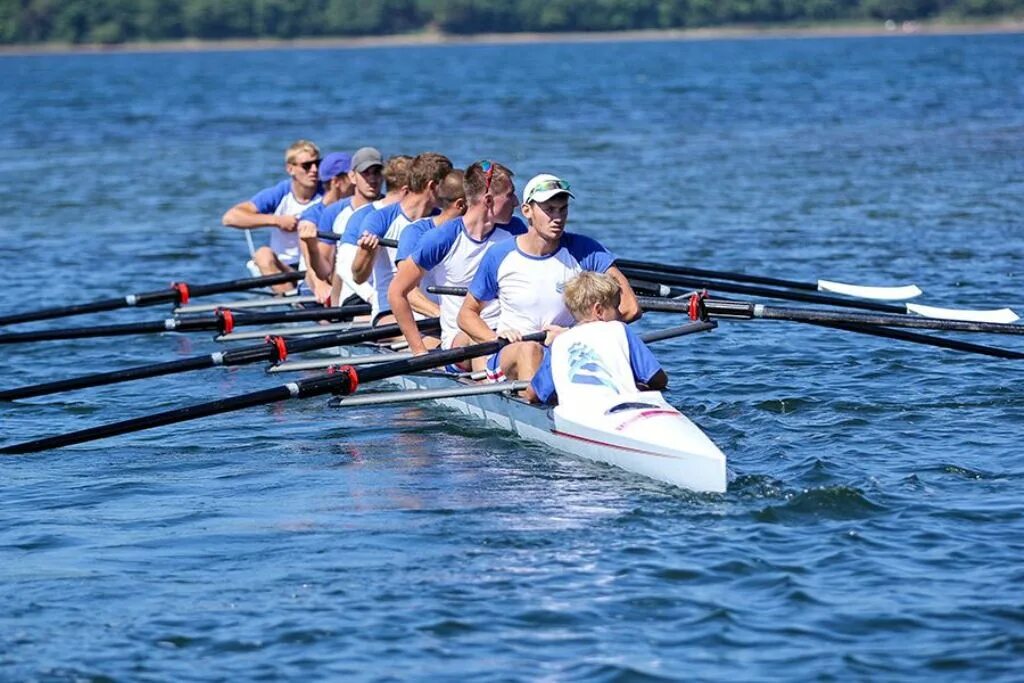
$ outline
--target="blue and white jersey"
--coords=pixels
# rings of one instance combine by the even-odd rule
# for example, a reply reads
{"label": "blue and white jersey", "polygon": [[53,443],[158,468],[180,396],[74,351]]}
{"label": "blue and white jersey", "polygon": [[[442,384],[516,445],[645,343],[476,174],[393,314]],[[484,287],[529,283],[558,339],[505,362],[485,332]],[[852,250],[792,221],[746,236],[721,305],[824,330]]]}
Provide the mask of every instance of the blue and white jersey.
{"label": "blue and white jersey", "polygon": [[[424,217],[407,225],[400,236],[395,258],[396,265],[413,254],[417,249],[422,237],[437,226],[433,217]],[[440,296],[427,291],[429,287],[436,286],[436,279],[432,273],[428,271],[421,279],[419,287],[425,296],[434,303],[440,304],[441,300]]]}
{"label": "blue and white jersey", "polygon": [[[372,270],[368,281],[374,291],[374,295],[369,302],[371,306],[371,316],[375,317],[381,312],[390,310],[387,297],[388,290],[396,270],[395,265],[396,248],[379,246],[373,261]],[[362,223],[360,234],[370,233],[380,238],[399,240],[404,229],[411,221],[402,210],[400,201],[370,213]]]}
{"label": "blue and white jersey", "polygon": [[[316,215],[316,219],[311,219],[316,223],[318,231],[335,233],[340,236],[343,232],[353,212],[351,196],[338,201],[328,206],[324,206]],[[334,241],[320,239],[321,243],[334,244]],[[308,213],[312,215],[315,210],[311,209]]]}
{"label": "blue and white jersey", "polygon": [[[255,206],[258,213],[277,215],[299,216],[306,210],[319,203],[322,197],[319,190],[309,202],[300,202],[291,191],[291,180],[283,180],[274,186],[260,191],[250,200]],[[287,232],[275,227],[271,233],[269,246],[282,262],[289,264],[294,264],[298,262],[300,256],[297,232]]]}
{"label": "blue and white jersey", "polygon": [[619,321],[596,321],[581,324],[559,335],[551,345],[530,385],[542,403],[554,403],[556,398],[560,404],[585,405],[593,401],[596,393],[614,396],[636,394],[636,382],[648,383],[662,368],[646,345],[629,326]]}
{"label": "blue and white jersey", "polygon": [[341,279],[343,286],[339,297],[342,302],[349,294],[354,293],[369,304],[375,298],[374,290],[369,282],[355,283],[352,274],[352,266],[358,248],[356,242],[361,234],[364,221],[381,207],[381,199],[352,209],[350,199],[347,207],[341,207],[336,215],[326,212],[322,223],[318,225],[319,230],[341,233],[342,237],[337,244],[335,255],[335,274]]}
{"label": "blue and white jersey", "polygon": [[[437,286],[467,287],[473,280],[486,253],[494,246],[513,239],[514,235],[510,230],[519,230],[521,223],[511,223],[507,226],[497,226],[485,240],[477,241],[466,233],[463,217],[456,217],[424,235],[417,250],[410,256],[417,265],[428,272]],[[457,317],[463,298],[445,295],[440,298],[440,314],[443,348],[450,348],[452,342],[459,331]],[[500,309],[498,301],[492,300],[485,305],[480,317],[493,329],[497,325]],[[413,227],[409,226],[407,232]]]}
{"label": "blue and white jersey", "polygon": [[500,315],[497,329],[514,329],[526,334],[539,331],[549,324],[571,326],[574,320],[562,300],[565,283],[583,271],[605,272],[614,264],[614,256],[597,241],[582,235],[567,232],[562,235],[559,248],[547,256],[531,256],[518,249],[517,240],[507,240],[486,253],[468,291],[481,302],[489,302],[497,299],[500,305]]}

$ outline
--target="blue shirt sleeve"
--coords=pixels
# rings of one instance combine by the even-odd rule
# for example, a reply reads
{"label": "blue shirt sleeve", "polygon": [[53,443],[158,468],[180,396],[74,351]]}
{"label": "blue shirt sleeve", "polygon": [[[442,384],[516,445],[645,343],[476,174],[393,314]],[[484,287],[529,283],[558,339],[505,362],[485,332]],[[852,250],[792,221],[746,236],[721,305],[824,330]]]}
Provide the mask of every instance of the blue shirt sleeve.
{"label": "blue shirt sleeve", "polygon": [[551,368],[551,350],[545,346],[543,359],[536,373],[532,379],[530,385],[532,389],[542,403],[556,403],[556,397]]}
{"label": "blue shirt sleeve", "polygon": [[299,216],[299,221],[307,221],[319,225],[319,220],[325,209],[322,203],[318,203],[304,210]]}
{"label": "blue shirt sleeve", "polygon": [[283,199],[290,191],[291,180],[283,180],[272,187],[263,189],[255,195],[250,200],[256,207],[258,213],[265,214],[273,214],[277,209]]}
{"label": "blue shirt sleeve", "polygon": [[344,231],[341,242],[349,244],[356,244],[363,231],[363,226],[366,220],[371,216],[380,212],[380,210],[374,208],[370,205],[366,205],[366,208],[361,208],[355,211],[349,220]]}
{"label": "blue shirt sleeve", "polygon": [[502,248],[507,244],[514,248],[515,240],[507,240],[504,244],[489,249],[482,259],[477,271],[468,289],[469,293],[473,295],[478,301],[484,302],[493,300],[498,297],[498,269],[503,259],[509,252],[509,248]]}
{"label": "blue shirt sleeve", "polygon": [[383,238],[387,233],[393,219],[395,211],[391,208],[401,206],[397,203],[374,212],[363,220],[359,233],[355,235],[356,241],[363,233],[370,233],[375,235],[379,238]]}
{"label": "blue shirt sleeve", "polygon": [[523,219],[515,215],[508,223],[496,226],[517,237],[518,236],[524,234],[528,231],[528,227]]}
{"label": "blue shirt sleeve", "polygon": [[411,256],[416,264],[428,272],[438,265],[447,255],[462,229],[462,219],[454,219],[426,233],[420,241],[416,250]]}
{"label": "blue shirt sleeve", "polygon": [[569,233],[563,236],[562,244],[577,261],[584,270],[602,273],[606,272],[614,263],[615,257],[597,241],[584,235]]}
{"label": "blue shirt sleeve", "polygon": [[407,226],[402,232],[399,238],[395,261],[399,262],[409,257],[414,253],[428,231],[432,223],[432,219],[428,218],[424,220],[417,221]]}
{"label": "blue shirt sleeve", "polygon": [[661,366],[647,346],[631,328],[630,325],[623,324],[629,350],[630,363],[635,379],[645,384],[652,379],[657,372],[661,370]]}

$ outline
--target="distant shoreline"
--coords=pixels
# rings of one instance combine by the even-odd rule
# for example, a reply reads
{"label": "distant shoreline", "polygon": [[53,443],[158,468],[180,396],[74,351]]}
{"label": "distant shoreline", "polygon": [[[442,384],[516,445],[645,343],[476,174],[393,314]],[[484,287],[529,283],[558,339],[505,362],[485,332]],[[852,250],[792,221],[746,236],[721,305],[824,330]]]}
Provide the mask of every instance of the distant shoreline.
{"label": "distant shoreline", "polygon": [[778,39],[811,38],[901,37],[917,35],[960,35],[1024,33],[1024,19],[1009,18],[995,21],[950,23],[939,20],[916,22],[797,24],[761,26],[747,25],[691,29],[645,30],[610,32],[534,33],[497,33],[466,35],[454,35],[435,32],[381,36],[280,39],[183,40],[160,42],[130,42],[118,44],[83,44],[49,43],[0,46],[0,57],[44,55],[195,52],[301,49],[345,49],[461,45],[497,45],[510,44],[667,41],[705,41],[739,39]]}

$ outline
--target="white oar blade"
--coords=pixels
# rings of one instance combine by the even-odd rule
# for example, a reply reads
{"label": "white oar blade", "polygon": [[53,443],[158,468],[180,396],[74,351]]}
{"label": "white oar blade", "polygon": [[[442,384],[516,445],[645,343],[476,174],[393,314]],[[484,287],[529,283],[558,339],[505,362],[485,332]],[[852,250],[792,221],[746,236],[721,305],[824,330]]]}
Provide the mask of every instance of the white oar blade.
{"label": "white oar blade", "polygon": [[817,285],[819,291],[834,293],[859,298],[887,301],[911,299],[922,294],[922,290],[915,285],[893,286],[872,286],[854,285],[825,280],[818,280]]}
{"label": "white oar blade", "polygon": [[953,309],[927,306],[916,304],[906,304],[907,311],[928,318],[974,322],[987,322],[1009,324],[1018,320],[1019,316],[1012,310],[1008,308],[988,310]]}

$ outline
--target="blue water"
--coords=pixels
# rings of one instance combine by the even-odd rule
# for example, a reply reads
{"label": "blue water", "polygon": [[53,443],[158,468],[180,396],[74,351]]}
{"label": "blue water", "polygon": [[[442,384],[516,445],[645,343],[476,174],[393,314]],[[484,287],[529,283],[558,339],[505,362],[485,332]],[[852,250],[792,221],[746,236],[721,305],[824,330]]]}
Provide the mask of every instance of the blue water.
{"label": "blue water", "polygon": [[[723,680],[1020,680],[1024,649],[1024,412],[1018,363],[780,322],[723,322],[716,332],[654,347],[672,379],[669,399],[696,420],[728,455],[734,477],[725,495],[696,495],[524,444],[440,409],[415,407],[333,410],[320,399],[252,410],[38,455],[0,460],[0,680]],[[374,144],[387,154],[442,150],[461,166],[484,156],[510,164],[521,181],[542,170],[562,174],[577,193],[570,223],[622,255],[795,278],[919,284],[935,306],[1024,308],[1024,37],[1004,36],[729,41],[0,58],[0,210],[6,280],[0,313],[160,288],[174,278],[204,283],[243,275],[244,239],[218,224],[223,210],[282,177],[282,149],[296,137],[314,138],[326,151]],[[278,384],[255,367],[195,373],[0,405],[3,444]],[[4,387],[210,352],[215,343],[196,334],[9,346],[0,351]],[[165,308],[74,319],[66,324],[165,317]],[[969,340],[1023,349],[1017,337],[975,336]],[[664,314],[649,314],[644,329],[673,324]]]}

